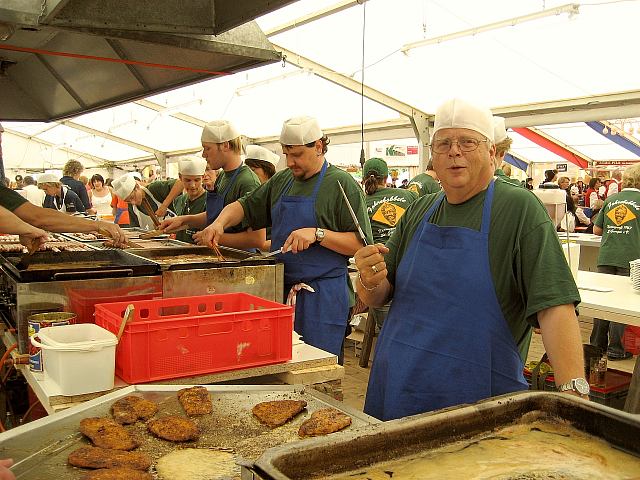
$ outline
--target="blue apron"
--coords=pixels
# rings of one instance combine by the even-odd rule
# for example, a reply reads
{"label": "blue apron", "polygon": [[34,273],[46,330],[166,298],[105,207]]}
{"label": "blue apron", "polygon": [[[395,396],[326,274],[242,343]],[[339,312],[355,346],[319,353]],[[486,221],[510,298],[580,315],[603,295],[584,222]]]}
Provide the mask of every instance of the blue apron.
{"label": "blue apron", "polygon": [[242,165],[236,169],[224,191],[219,194],[215,188],[213,191],[207,191],[206,206],[207,225],[209,225],[219,216],[225,205],[224,203],[226,195],[234,184],[239,173],[242,167]]}
{"label": "blue apron", "polygon": [[[347,257],[314,243],[307,250],[294,254],[288,253],[281,256],[285,264],[284,275],[285,298],[292,287],[303,281],[314,289],[315,293],[302,290],[298,293],[295,310],[296,314],[294,329],[306,343],[336,355],[342,360],[343,344],[347,326],[349,307]],[[282,195],[271,210],[272,219],[272,251],[281,248],[292,231],[302,228],[314,228],[318,226],[315,210],[315,202],[328,165],[325,160],[311,196],[286,196],[293,183],[293,179],[286,185]]]}
{"label": "blue apron", "polygon": [[428,222],[444,199],[444,193],[436,200],[419,225],[397,270],[394,298],[389,313],[379,337],[369,382],[364,412],[379,419],[389,420],[465,403],[471,403],[493,396],[528,389],[523,374],[523,364],[496,295],[489,260],[489,232],[494,185],[492,180],[485,197],[480,231],[462,227],[441,227]]}

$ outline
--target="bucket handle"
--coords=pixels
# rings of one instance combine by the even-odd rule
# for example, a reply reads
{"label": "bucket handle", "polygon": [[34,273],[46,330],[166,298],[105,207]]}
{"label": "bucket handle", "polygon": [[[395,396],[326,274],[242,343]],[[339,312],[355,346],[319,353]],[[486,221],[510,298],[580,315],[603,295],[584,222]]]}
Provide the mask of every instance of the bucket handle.
{"label": "bucket handle", "polygon": [[71,347],[55,347],[41,343],[42,342],[37,341],[35,335],[30,338],[32,345],[33,345],[43,350],[49,350],[65,352],[88,352],[99,351],[106,347],[105,345],[91,345]]}

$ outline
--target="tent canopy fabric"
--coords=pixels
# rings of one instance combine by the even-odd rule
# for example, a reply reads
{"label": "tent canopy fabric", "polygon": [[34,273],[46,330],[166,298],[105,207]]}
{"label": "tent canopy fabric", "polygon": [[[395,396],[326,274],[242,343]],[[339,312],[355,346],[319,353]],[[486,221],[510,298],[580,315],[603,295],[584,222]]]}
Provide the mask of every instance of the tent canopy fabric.
{"label": "tent canopy fabric", "polygon": [[[444,99],[459,96],[497,110],[529,111],[529,106],[544,101],[553,114],[538,124],[534,116],[530,125],[569,148],[581,166],[584,160],[638,160],[639,155],[597,133],[579,119],[566,124],[568,112],[579,116],[581,111],[564,106],[564,99],[607,95],[617,92],[630,99],[623,108],[604,112],[602,119],[611,121],[640,116],[640,99],[636,64],[628,60],[629,51],[635,44],[640,1],[580,2],[577,14],[553,15],[533,21],[512,21],[543,10],[540,0],[488,0],[484,2],[469,0],[378,0],[339,2],[350,6],[271,36],[269,31],[336,6],[337,0],[300,0],[255,20],[272,42],[327,67],[347,78],[362,81],[364,23],[364,84],[423,112],[433,112]],[[347,132],[358,142],[357,127],[361,122],[381,127],[364,138],[380,140],[388,127],[389,140],[414,136],[406,118],[377,98],[365,98],[317,75],[312,69],[300,69],[291,55],[283,61],[154,95],[143,100],[81,115],[69,121],[45,123],[2,122],[7,131],[4,136],[5,164],[21,167],[60,165],[68,158],[84,157],[88,163],[130,165],[199,152],[201,125],[218,117],[231,120],[248,139],[276,138],[284,119],[299,115],[315,116],[324,130],[334,131],[334,144],[344,143],[336,137]],[[531,162],[563,162],[562,149],[547,150],[511,129],[513,155]],[[507,26],[455,39],[444,37],[432,44],[402,52],[406,44],[508,20]],[[558,0],[546,0],[545,9],[566,5]],[[397,137],[398,129],[407,134]]]}

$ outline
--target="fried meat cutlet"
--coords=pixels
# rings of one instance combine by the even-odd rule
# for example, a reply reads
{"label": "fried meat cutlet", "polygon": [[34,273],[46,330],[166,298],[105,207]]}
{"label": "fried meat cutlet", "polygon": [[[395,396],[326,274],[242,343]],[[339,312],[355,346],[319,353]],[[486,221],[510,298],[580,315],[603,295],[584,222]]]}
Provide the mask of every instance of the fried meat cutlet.
{"label": "fried meat cutlet", "polygon": [[103,448],[121,450],[131,450],[141,445],[137,440],[133,438],[123,426],[108,418],[91,417],[80,420],[80,431],[92,441],[95,446]]}
{"label": "fried meat cutlet", "polygon": [[115,421],[121,424],[132,424],[139,420],[146,420],[156,414],[158,410],[157,404],[138,396],[130,395],[116,401],[112,406],[112,413]]}
{"label": "fried meat cutlet", "polygon": [[324,408],[313,413],[309,419],[302,423],[298,433],[300,437],[307,437],[325,435],[339,431],[350,425],[352,421],[350,417],[336,409],[332,408]]}
{"label": "fried meat cutlet", "polygon": [[189,416],[204,415],[212,413],[212,405],[209,393],[205,387],[199,386],[183,389],[182,389],[177,392],[178,398],[185,412]]}
{"label": "fried meat cutlet", "polygon": [[127,468],[110,468],[108,469],[101,469],[92,471],[83,476],[81,480],[153,480],[153,477],[149,473]]}
{"label": "fried meat cutlet", "polygon": [[150,432],[160,438],[175,442],[180,442],[193,440],[197,440],[199,436],[199,430],[195,423],[186,418],[178,416],[167,416],[160,418],[147,421],[147,427]]}
{"label": "fried meat cutlet", "polygon": [[112,468],[126,468],[145,471],[148,470],[152,462],[150,457],[146,454],[138,452],[132,452],[94,447],[87,446],[79,448],[71,453],[68,458],[68,463],[73,466],[85,468],[97,469]]}
{"label": "fried meat cutlet", "polygon": [[252,410],[253,415],[262,423],[272,427],[277,427],[283,425],[293,418],[307,406],[307,402],[302,400],[281,400],[277,401],[271,401],[259,403],[254,406]]}

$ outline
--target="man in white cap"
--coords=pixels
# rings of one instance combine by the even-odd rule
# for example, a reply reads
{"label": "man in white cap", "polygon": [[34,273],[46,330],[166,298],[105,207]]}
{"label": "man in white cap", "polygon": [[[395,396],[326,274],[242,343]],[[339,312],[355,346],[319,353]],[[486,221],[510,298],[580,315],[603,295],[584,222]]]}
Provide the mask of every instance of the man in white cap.
{"label": "man in white cap", "polygon": [[78,195],[66,185],[61,183],[56,174],[44,173],[38,176],[37,181],[38,187],[46,193],[43,203],[43,207],[57,210],[63,212],[68,213],[85,212],[85,208],[84,204]]}
{"label": "man in white cap", "polygon": [[248,145],[246,148],[245,163],[258,177],[261,183],[264,183],[272,177],[275,173],[277,164],[280,160],[280,156],[264,147],[256,145]]}
{"label": "man in white cap", "polygon": [[[205,159],[198,157],[193,157],[179,160],[179,177],[184,187],[184,192],[174,200],[174,207],[176,215],[180,216],[185,215],[194,215],[202,213],[206,211],[206,191],[203,186],[203,178],[207,164]],[[189,229],[176,232],[176,239],[182,241],[190,243],[194,243],[192,236],[198,231],[194,229]]]}
{"label": "man in white cap", "polygon": [[71,216],[56,209],[43,208],[33,204],[12,190],[0,185],[0,206],[8,210],[24,222],[40,229],[58,233],[69,232],[73,233],[80,232],[86,233],[90,232],[105,231],[113,238],[116,246],[125,246],[127,238],[119,226],[109,222],[89,220],[78,216]]}
{"label": "man in white cap", "polygon": [[[260,181],[250,168],[242,163],[242,142],[240,134],[230,121],[222,120],[215,120],[204,126],[201,138],[203,149],[202,157],[207,161],[209,167],[214,170],[222,169],[222,173],[217,176],[213,191],[207,191],[206,206],[206,212],[193,215],[180,216],[163,222],[161,226],[167,232],[176,231],[182,227],[187,226],[193,229],[200,230],[211,224],[218,216],[225,206],[233,202],[252,191],[260,185]],[[228,225],[224,237],[219,241],[222,245],[243,249],[257,248],[263,245],[265,241],[265,229],[253,230],[240,220],[237,224]],[[194,234],[194,240],[201,245],[211,245],[210,236],[202,237],[202,231]]]}
{"label": "man in white cap", "polygon": [[[153,230],[155,227],[152,217],[152,213],[161,218],[164,205],[171,205],[174,198],[182,192],[183,188],[182,182],[176,179],[162,180],[158,180],[144,186],[140,179],[140,175],[136,172],[131,172],[120,177],[112,182],[112,187],[117,196],[122,199],[130,205],[130,224],[146,230]],[[173,211],[167,208],[166,211],[174,215]]]}
{"label": "man in white cap", "polygon": [[341,184],[348,195],[356,215],[370,242],[372,237],[363,191],[348,173],[328,163],[325,158],[329,141],[313,117],[295,117],[284,123],[280,138],[288,169],[279,172],[248,196],[226,207],[215,222],[201,233],[217,242],[226,227],[245,219],[254,228],[272,227],[272,251],[281,248],[284,253],[280,257],[285,264],[285,294],[295,306],[295,331],[302,336],[305,342],[334,354],[342,361],[342,348],[346,331],[350,305],[354,304],[354,295],[347,271],[348,260],[362,244],[337,183]]}
{"label": "man in white cap", "polygon": [[495,152],[495,170],[494,175],[499,178],[509,183],[521,186],[521,182],[514,178],[510,178],[511,172],[511,165],[505,161],[505,157],[508,152],[513,141],[508,135],[506,129],[504,117],[494,116],[494,130]]}
{"label": "man in white cap", "polygon": [[437,109],[430,147],[434,166],[444,190],[441,194],[421,197],[409,206],[386,245],[377,244],[360,249],[354,256],[360,277],[357,282],[359,297],[369,306],[380,307],[392,299],[390,311],[378,340],[367,392],[365,412],[382,420],[393,419],[527,389],[518,346],[532,327],[540,327],[559,390],[587,396],[590,385],[585,381],[581,337],[575,312],[580,296],[549,216],[536,197],[526,190],[493,178],[494,168],[493,122],[491,111],[454,98]]}

